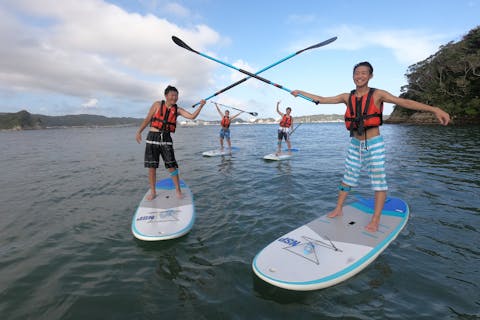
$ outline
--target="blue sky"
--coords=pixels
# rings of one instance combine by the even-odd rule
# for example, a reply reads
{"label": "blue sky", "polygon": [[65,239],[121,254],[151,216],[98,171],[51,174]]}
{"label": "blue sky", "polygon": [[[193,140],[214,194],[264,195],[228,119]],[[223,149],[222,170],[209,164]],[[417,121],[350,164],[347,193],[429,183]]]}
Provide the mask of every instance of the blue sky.
{"label": "blue sky", "polygon": [[[399,95],[401,86],[406,84],[405,73],[409,65],[419,62],[437,51],[441,45],[458,40],[471,29],[479,25],[480,0],[438,1],[285,1],[250,1],[190,0],[177,2],[154,0],[3,0],[0,4],[0,112],[16,112],[24,108],[33,113],[56,115],[85,113],[112,116],[144,117],[153,101],[161,99],[167,84],[175,85],[180,91],[179,105],[189,110],[192,104],[244,77],[241,73],[184,50],[171,41],[172,34],[178,36],[195,49],[241,68],[255,72],[298,50],[335,36],[339,40],[325,47],[305,52],[263,73],[263,77],[292,89],[301,89],[325,96],[335,95],[353,89],[352,66],[359,61],[371,61],[375,70],[371,85]],[[292,107],[294,115],[344,113],[344,105],[315,105],[255,79],[251,79],[211,100],[259,113],[259,117],[276,117],[275,106],[280,99],[282,108]],[[218,119],[218,114],[209,102],[200,115],[200,119]],[[385,114],[392,112],[392,105],[385,105]]]}

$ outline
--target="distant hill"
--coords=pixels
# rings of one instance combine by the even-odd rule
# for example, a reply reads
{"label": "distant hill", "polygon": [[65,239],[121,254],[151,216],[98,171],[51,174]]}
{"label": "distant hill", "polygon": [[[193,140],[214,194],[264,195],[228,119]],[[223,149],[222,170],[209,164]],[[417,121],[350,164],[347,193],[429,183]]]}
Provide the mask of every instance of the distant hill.
{"label": "distant hill", "polygon": [[20,130],[39,129],[65,127],[84,127],[107,126],[130,126],[139,125],[143,119],[131,118],[127,117],[113,118],[103,116],[82,114],[78,115],[52,116],[30,114],[27,110],[23,110],[16,113],[0,113],[0,130]]}
{"label": "distant hill", "polygon": [[[15,113],[0,113],[0,130],[25,130],[70,127],[95,127],[99,126],[103,127],[114,126],[139,126],[143,119],[124,117],[118,118],[84,114],[78,115],[52,116],[40,115],[32,114],[25,110]],[[333,122],[343,121],[343,115],[334,115],[314,115],[294,117],[294,123]],[[259,118],[252,122],[247,122],[237,117],[232,123],[279,123],[274,118]],[[217,121],[196,120],[188,122],[187,124],[196,124],[200,125],[221,123]]]}

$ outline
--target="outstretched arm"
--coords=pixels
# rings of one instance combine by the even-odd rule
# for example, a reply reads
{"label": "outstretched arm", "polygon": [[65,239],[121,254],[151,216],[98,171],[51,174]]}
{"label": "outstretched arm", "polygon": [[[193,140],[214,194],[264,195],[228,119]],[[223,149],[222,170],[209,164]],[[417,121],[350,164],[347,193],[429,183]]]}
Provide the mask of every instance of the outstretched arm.
{"label": "outstretched arm", "polygon": [[191,113],[182,108],[178,108],[178,114],[184,117],[185,118],[190,119],[192,120],[196,118],[199,114],[206,102],[206,100],[201,100],[199,108],[193,113]]}
{"label": "outstretched arm", "polygon": [[276,106],[276,110],[279,115],[283,117],[284,114],[281,112],[280,113],[279,106],[279,105],[281,101],[278,101]]}
{"label": "outstretched arm", "polygon": [[384,90],[378,90],[379,98],[383,101],[389,103],[395,104],[408,109],[420,111],[425,111],[433,113],[437,118],[442,125],[447,125],[450,121],[450,117],[448,113],[437,107],[432,106],[421,103],[413,100],[401,98],[394,96],[388,92]]}
{"label": "outstretched arm", "polygon": [[232,120],[239,116],[240,114],[244,112],[245,111],[242,111],[240,112],[234,116],[229,119]]}
{"label": "outstretched arm", "polygon": [[318,101],[318,103],[323,104],[336,104],[343,103],[347,104],[348,102],[348,96],[350,96],[346,93],[343,93],[336,96],[330,97],[324,97],[312,94],[304,91],[298,90],[294,90],[290,93],[296,97],[300,94],[307,97],[311,98],[313,100]]}
{"label": "outstretched arm", "polygon": [[147,127],[156,110],[157,107],[160,107],[160,104],[158,102],[154,102],[156,103],[153,103],[146,117],[142,122],[140,125],[140,126],[136,133],[136,141],[140,144],[142,139],[141,135],[142,131]]}
{"label": "outstretched arm", "polygon": [[216,108],[222,119],[224,116],[225,115],[221,112],[220,108],[219,108],[217,103],[215,103]]}

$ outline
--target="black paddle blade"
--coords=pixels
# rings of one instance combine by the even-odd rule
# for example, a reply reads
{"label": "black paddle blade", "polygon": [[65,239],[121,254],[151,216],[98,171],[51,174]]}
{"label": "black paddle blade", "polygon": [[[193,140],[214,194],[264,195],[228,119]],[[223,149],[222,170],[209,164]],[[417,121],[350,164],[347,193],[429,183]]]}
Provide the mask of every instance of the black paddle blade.
{"label": "black paddle blade", "polygon": [[302,50],[297,52],[297,54],[304,51],[312,49],[321,47],[329,44],[337,40],[337,37],[333,37],[329,39],[319,43],[306,48]]}
{"label": "black paddle blade", "polygon": [[182,40],[175,36],[172,36],[172,38],[173,42],[179,46],[184,48],[190,51],[195,52],[196,52],[195,50],[190,47],[184,42]]}

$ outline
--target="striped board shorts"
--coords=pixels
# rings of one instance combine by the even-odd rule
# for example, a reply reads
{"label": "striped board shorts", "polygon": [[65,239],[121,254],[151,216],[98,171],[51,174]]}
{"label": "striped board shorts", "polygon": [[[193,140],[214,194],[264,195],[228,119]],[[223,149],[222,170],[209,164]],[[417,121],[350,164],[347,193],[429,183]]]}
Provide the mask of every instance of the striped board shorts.
{"label": "striped board shorts", "polygon": [[345,172],[342,181],[345,184],[352,187],[358,186],[358,181],[362,168],[366,168],[370,178],[371,186],[374,191],[384,191],[388,190],[386,179],[385,166],[385,146],[383,137],[379,135],[365,141],[359,140],[355,138],[351,138],[350,144],[347,152],[347,156],[345,162]]}

